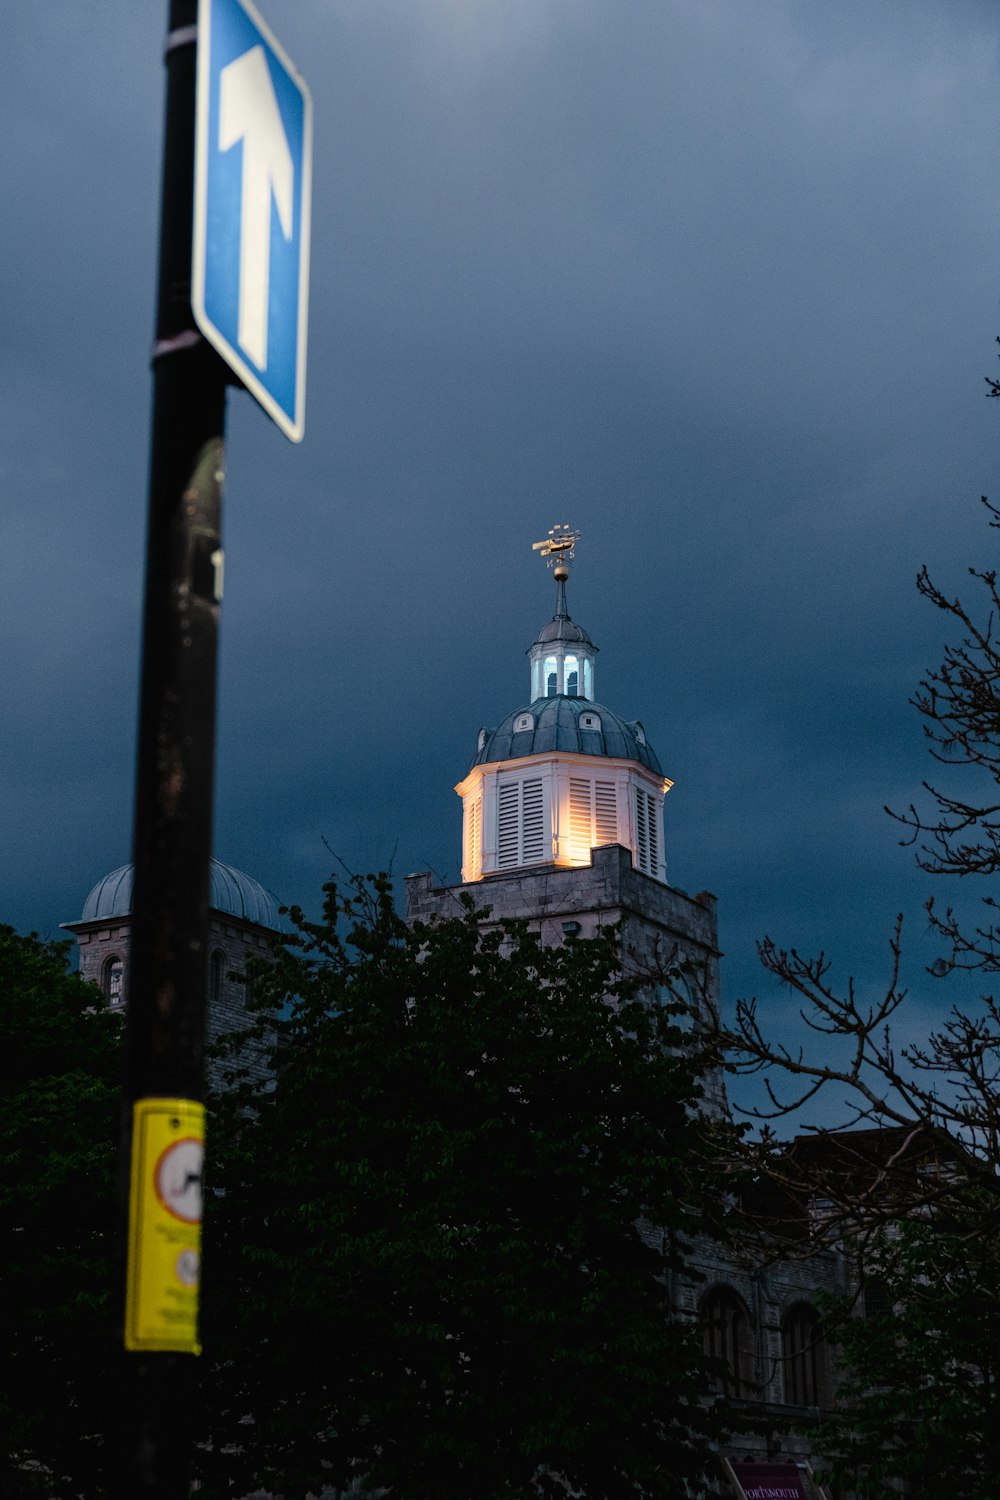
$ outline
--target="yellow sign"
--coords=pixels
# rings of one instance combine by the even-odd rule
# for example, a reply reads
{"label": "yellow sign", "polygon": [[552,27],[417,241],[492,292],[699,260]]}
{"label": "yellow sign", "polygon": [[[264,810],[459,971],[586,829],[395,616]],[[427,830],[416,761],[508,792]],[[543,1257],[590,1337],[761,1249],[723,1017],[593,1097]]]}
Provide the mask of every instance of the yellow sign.
{"label": "yellow sign", "polygon": [[134,1102],[129,1209],[129,1238],[126,1289],[125,1346],[128,1350],[200,1353],[197,1323],[201,1233],[204,1106],[187,1099],[146,1098]]}

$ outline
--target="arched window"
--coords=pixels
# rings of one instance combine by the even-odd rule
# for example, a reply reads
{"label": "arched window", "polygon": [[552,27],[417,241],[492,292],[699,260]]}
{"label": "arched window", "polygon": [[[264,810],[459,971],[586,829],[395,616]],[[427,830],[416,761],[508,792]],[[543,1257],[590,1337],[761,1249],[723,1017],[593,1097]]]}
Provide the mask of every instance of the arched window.
{"label": "arched window", "polygon": [[545,696],[556,696],[558,691],[557,672],[557,663],[555,657],[547,657],[544,662],[543,673],[545,684]]}
{"label": "arched window", "polygon": [[567,696],[574,697],[579,696],[579,674],[578,661],[575,656],[567,656],[564,661],[564,672],[565,692]]}
{"label": "arched window", "polygon": [[788,1404],[803,1406],[823,1406],[826,1401],[826,1350],[816,1310],[808,1303],[798,1302],[789,1309],[782,1322],[782,1350],[784,1369],[785,1400]]}
{"label": "arched window", "polygon": [[717,1362],[713,1380],[715,1389],[735,1398],[755,1395],[753,1331],[749,1313],[741,1299],[727,1286],[715,1286],[704,1296],[699,1311],[704,1354]]}
{"label": "arched window", "polygon": [[211,953],[209,971],[209,1002],[217,1004],[221,999],[223,982],[225,970],[225,954],[220,950],[216,949]]}
{"label": "arched window", "polygon": [[123,1004],[123,961],[118,955],[112,955],[105,961],[102,977],[102,988],[109,1006],[117,1008]]}

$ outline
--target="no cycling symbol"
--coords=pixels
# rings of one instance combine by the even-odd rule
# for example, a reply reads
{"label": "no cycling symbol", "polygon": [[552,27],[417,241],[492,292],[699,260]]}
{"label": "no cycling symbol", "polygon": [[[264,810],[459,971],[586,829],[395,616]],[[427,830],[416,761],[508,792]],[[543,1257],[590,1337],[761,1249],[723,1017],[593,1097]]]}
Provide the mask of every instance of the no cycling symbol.
{"label": "no cycling symbol", "polygon": [[200,1224],[202,1216],[202,1186],[203,1142],[195,1137],[185,1137],[170,1144],[161,1154],[154,1169],[154,1189],[161,1204],[172,1216],[186,1224]]}
{"label": "no cycling symbol", "polygon": [[158,1350],[198,1354],[199,1265],[203,1188],[204,1107],[202,1102],[177,1098],[147,1097],[134,1101],[126,1289],[125,1348],[134,1351]]}

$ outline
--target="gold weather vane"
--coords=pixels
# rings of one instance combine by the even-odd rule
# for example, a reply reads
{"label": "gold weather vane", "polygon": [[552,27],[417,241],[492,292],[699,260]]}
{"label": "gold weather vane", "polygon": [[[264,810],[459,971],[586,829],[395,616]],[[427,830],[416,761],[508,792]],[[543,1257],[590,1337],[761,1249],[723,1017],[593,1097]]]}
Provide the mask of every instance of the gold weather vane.
{"label": "gold weather vane", "polygon": [[557,581],[563,582],[568,578],[569,570],[568,563],[574,559],[576,543],[581,539],[581,532],[566,525],[558,525],[549,530],[547,537],[543,540],[532,544],[532,550],[538,551],[542,557],[547,558],[547,567],[554,567],[554,576]]}

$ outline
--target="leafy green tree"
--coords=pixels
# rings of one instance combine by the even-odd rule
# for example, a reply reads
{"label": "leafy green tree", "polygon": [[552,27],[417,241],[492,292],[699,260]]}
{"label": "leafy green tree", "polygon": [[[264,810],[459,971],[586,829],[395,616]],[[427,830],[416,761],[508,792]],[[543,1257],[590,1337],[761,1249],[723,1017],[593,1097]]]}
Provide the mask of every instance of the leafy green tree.
{"label": "leafy green tree", "polygon": [[115,1214],[115,1137],[121,1068],[120,1019],[105,1008],[97,990],[66,971],[66,943],[47,943],[0,925],[0,1263],[3,1267],[4,1348],[0,1368],[0,1488],[4,1496],[94,1496],[102,1492],[109,1399],[111,1254]]}
{"label": "leafy green tree", "polygon": [[[780,1035],[763,1021],[754,1000],[738,1003],[735,1026],[725,1038],[734,1072],[766,1072],[771,1102],[761,1113],[774,1121],[798,1112],[822,1094],[840,1101],[842,1132],[821,1132],[783,1148],[766,1132],[757,1150],[760,1173],[779,1184],[786,1204],[809,1205],[813,1212],[797,1215],[806,1251],[821,1245],[853,1245],[862,1284],[881,1284],[888,1305],[882,1313],[858,1319],[854,1300],[830,1306],[827,1332],[841,1343],[846,1411],[816,1438],[835,1458],[838,1479],[864,1496],[883,1495],[890,1478],[905,1478],[917,1497],[952,1493],[979,1500],[996,1494],[1000,1457],[996,1357],[1000,1323],[1000,999],[978,985],[1000,971],[998,900],[988,883],[1000,870],[1000,591],[995,570],[972,570],[974,603],[945,593],[922,568],[917,589],[957,629],[957,639],[920,684],[914,698],[937,769],[919,801],[898,817],[929,876],[973,876],[984,895],[977,919],[930,899],[925,909],[942,950],[927,972],[933,984],[977,977],[977,993],[962,993],[927,1036],[900,1046],[895,1035],[911,1004],[902,977],[901,917],[891,941],[891,970],[883,990],[834,980],[828,957],[803,955],[765,939],[759,951],[765,970],[794,991],[814,1044]],[[991,528],[1000,527],[1000,512],[984,500]]]}
{"label": "leafy green tree", "polygon": [[291,1495],[358,1478],[411,1500],[536,1496],[639,1497],[666,1494],[701,1472],[716,1416],[698,1397],[708,1383],[696,1331],[671,1316],[671,1281],[683,1272],[687,1242],[698,1229],[725,1233],[723,1142],[699,1113],[699,1064],[680,1003],[646,1004],[637,981],[623,980],[614,939],[576,940],[548,949],[523,924],[484,929],[471,906],[446,921],[408,928],[395,913],[388,882],[382,877],[342,892],[329,884],[321,923],[293,912],[297,933],[255,985],[263,1029],[272,1036],[276,1087],[264,1091],[247,1079],[217,1100],[209,1154],[217,1174],[205,1231],[206,1438],[202,1478],[205,1495],[241,1494],[257,1483]]}
{"label": "leafy green tree", "polygon": [[980,1194],[972,1193],[964,1203],[879,1230],[867,1247],[863,1315],[852,1298],[827,1305],[827,1325],[839,1340],[846,1374],[837,1411],[823,1426],[822,1444],[832,1478],[868,1500],[881,1500],[894,1481],[905,1480],[908,1495],[934,1500],[949,1493],[970,1500],[995,1500],[1000,1456],[1000,1245],[995,1234],[982,1234]]}

